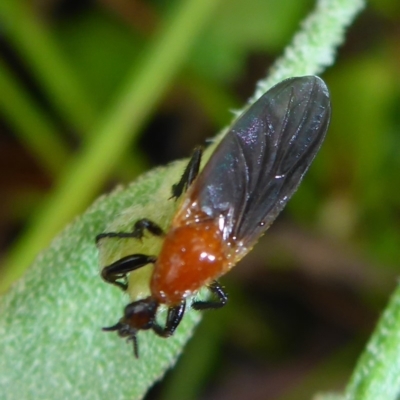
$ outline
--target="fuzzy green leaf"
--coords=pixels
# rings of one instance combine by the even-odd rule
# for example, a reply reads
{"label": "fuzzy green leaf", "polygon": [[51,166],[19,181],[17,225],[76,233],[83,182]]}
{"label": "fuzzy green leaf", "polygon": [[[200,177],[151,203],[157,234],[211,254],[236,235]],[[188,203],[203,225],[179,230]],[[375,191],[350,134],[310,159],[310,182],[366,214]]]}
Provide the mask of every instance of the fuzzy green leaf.
{"label": "fuzzy green leaf", "polygon": [[365,350],[359,360],[346,391],[346,400],[373,400],[377,399],[394,400],[398,400],[400,395],[400,289],[399,285],[393,295],[378,324],[376,329]]}
{"label": "fuzzy green leaf", "polygon": [[[128,300],[117,288],[102,283],[99,277],[98,257],[94,239],[95,235],[106,230],[106,222],[116,220],[122,214],[128,223],[138,215],[151,215],[155,218],[171,214],[175,205],[174,201],[167,202],[172,184],[185,165],[181,162],[177,162],[167,168],[157,169],[147,174],[125,190],[117,190],[110,195],[100,198],[85,214],[70,225],[35,262],[25,275],[0,301],[0,355],[0,385],[3,399],[63,399],[67,398],[86,399],[139,399],[150,385],[162,375],[164,371],[174,363],[183,345],[190,336],[194,325],[199,319],[199,313],[188,312],[177,334],[169,340],[161,339],[152,334],[140,333],[140,360],[133,358],[132,345],[124,343],[116,334],[105,334],[100,327],[114,324],[122,314],[122,309]],[[147,249],[152,253],[154,248]]]}

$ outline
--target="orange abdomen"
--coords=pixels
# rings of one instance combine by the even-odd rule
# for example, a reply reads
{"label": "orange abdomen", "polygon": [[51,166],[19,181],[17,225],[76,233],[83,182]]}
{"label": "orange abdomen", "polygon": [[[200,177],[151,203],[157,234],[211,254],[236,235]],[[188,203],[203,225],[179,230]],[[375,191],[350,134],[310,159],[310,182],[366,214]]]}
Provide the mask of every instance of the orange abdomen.
{"label": "orange abdomen", "polygon": [[222,239],[222,233],[214,221],[204,221],[188,225],[173,227],[166,237],[161,251],[157,260],[151,282],[151,288],[152,296],[160,302],[169,305],[174,305],[178,304],[189,295],[223,274],[230,268],[229,257],[229,249]]}

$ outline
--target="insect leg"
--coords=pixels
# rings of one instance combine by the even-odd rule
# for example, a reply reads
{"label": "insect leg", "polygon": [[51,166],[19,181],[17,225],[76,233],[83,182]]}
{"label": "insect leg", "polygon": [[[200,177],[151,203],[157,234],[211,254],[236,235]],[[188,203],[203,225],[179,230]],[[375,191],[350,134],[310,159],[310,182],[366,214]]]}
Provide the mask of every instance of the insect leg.
{"label": "insect leg", "polygon": [[119,321],[118,323],[113,326],[107,327],[102,328],[103,331],[108,332],[117,331],[120,337],[127,337],[127,341],[132,341],[134,354],[136,358],[139,358],[139,353],[138,342],[136,334],[136,330],[132,329],[127,325],[122,323]]}
{"label": "insect leg", "polygon": [[113,284],[125,291],[128,287],[127,282],[127,274],[150,263],[155,263],[157,257],[140,254],[134,254],[122,258],[113,263],[108,266],[104,267],[101,272],[102,278],[108,283]]}
{"label": "insect leg", "polygon": [[213,281],[208,287],[208,288],[216,298],[216,301],[194,301],[192,304],[192,308],[196,310],[217,309],[223,307],[227,303],[228,299],[227,295],[221,286],[217,281]]}
{"label": "insect leg", "polygon": [[166,322],[166,324],[164,328],[156,323],[153,324],[152,328],[156,334],[162,337],[167,337],[172,336],[174,332],[180,323],[184,314],[186,305],[184,300],[180,305],[173,307],[169,307]]}
{"label": "insect leg", "polygon": [[193,181],[197,176],[199,172],[202,154],[202,147],[197,147],[194,151],[192,156],[186,168],[185,169],[180,181],[172,186],[172,194],[171,198],[175,198],[176,199],[180,197],[184,191],[188,189]]}
{"label": "insect leg", "polygon": [[139,220],[135,222],[134,228],[132,232],[132,237],[134,237],[140,239],[144,236],[144,231],[146,230],[148,231],[155,236],[164,236],[164,232],[162,228],[157,224],[149,219],[144,218]]}
{"label": "insect leg", "polygon": [[154,222],[148,219],[144,218],[137,221],[134,225],[132,232],[110,232],[102,233],[96,236],[96,243],[98,243],[101,239],[106,238],[132,238],[141,239],[144,235],[144,231],[147,230],[155,236],[163,236],[164,232],[160,226]]}

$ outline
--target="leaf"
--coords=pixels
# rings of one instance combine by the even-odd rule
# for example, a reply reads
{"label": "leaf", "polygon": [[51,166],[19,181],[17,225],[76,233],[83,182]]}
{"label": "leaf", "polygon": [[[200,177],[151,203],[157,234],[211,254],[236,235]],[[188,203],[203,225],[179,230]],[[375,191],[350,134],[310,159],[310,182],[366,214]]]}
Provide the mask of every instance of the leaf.
{"label": "leaf", "polygon": [[197,312],[188,312],[175,335],[167,341],[146,332],[139,334],[140,348],[140,360],[134,358],[131,344],[126,344],[115,334],[105,334],[100,328],[115,322],[122,314],[122,309],[128,300],[117,288],[100,282],[97,251],[94,241],[95,235],[106,230],[106,223],[115,220],[122,214],[125,221],[135,220],[139,214],[150,216],[156,220],[162,215],[164,220],[173,212],[175,201],[165,201],[170,195],[170,188],[185,166],[182,161],[147,173],[126,189],[118,189],[110,195],[98,199],[88,211],[65,229],[39,257],[24,276],[0,301],[0,354],[0,387],[8,389],[2,395],[3,399],[73,398],[80,399],[139,399],[151,384],[161,377],[167,368],[174,364],[181,348],[191,335],[194,326],[201,318]]}

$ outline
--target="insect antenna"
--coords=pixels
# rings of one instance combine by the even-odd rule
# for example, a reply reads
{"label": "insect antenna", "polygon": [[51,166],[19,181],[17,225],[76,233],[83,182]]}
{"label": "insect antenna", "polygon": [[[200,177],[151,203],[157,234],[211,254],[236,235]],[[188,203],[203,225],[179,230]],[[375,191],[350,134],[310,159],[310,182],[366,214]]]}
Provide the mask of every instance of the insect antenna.
{"label": "insect antenna", "polygon": [[127,340],[127,341],[131,341],[133,342],[133,346],[134,354],[137,359],[139,358],[139,353],[138,342],[136,334],[132,334]]}

